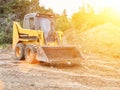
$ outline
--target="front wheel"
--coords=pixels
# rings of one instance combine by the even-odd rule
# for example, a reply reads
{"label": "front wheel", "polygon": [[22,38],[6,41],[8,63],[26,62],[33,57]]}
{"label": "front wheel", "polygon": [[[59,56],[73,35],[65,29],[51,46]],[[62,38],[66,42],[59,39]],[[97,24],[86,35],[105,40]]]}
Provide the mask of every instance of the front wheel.
{"label": "front wheel", "polygon": [[29,46],[26,46],[25,53],[25,59],[28,63],[33,64],[37,63],[38,61],[36,59],[36,55],[37,51],[35,47],[36,46],[31,45],[27,45]]}
{"label": "front wheel", "polygon": [[24,53],[25,45],[21,43],[18,43],[15,48],[15,58],[16,60],[20,60],[24,59]]}

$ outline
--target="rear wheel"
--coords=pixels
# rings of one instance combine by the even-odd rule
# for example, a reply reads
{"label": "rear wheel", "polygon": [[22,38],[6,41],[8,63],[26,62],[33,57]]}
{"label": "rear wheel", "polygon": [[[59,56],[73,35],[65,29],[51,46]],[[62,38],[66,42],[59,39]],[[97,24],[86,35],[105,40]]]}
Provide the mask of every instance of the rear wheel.
{"label": "rear wheel", "polygon": [[37,51],[35,46],[31,45],[27,45],[29,46],[26,46],[25,53],[25,59],[28,63],[33,64],[37,63],[38,61],[36,59],[36,55]]}
{"label": "rear wheel", "polygon": [[20,43],[18,43],[15,48],[15,59],[17,60],[21,60],[25,58],[24,54],[25,46],[24,44]]}

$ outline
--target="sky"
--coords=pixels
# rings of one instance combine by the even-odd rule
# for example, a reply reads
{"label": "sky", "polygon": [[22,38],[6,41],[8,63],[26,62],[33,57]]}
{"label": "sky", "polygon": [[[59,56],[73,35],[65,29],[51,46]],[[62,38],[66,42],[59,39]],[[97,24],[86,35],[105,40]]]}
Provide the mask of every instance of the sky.
{"label": "sky", "polygon": [[120,9],[120,4],[119,6],[120,2],[119,0],[40,0],[40,6],[44,6],[47,10],[49,8],[53,9],[53,11],[57,13],[62,14],[63,10],[66,9],[68,17],[71,17],[73,13],[77,12],[80,8],[82,5],[86,5],[88,3],[93,7],[96,13],[97,13],[102,10],[105,8],[103,7],[110,7],[114,9],[119,11]]}
{"label": "sky", "polygon": [[[65,8],[66,10],[68,15],[70,16],[74,13],[72,12],[77,12],[80,6],[82,6],[82,1],[80,0],[40,0],[40,4],[41,6],[45,6],[46,10],[48,8],[52,8],[54,12],[61,14],[62,13]],[[79,2],[80,3],[75,3],[77,2]],[[75,1],[76,1],[76,2],[75,2]]]}

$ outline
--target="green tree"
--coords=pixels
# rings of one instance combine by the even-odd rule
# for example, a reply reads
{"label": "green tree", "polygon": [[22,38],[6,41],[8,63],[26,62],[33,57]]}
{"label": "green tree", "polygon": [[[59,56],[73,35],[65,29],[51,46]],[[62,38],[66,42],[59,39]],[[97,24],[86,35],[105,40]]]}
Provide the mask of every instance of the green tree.
{"label": "green tree", "polygon": [[64,10],[62,15],[57,14],[59,15],[56,14],[56,30],[59,30],[64,31],[70,28],[70,23],[67,17],[66,10]]}
{"label": "green tree", "polygon": [[87,7],[87,9],[83,6],[78,12],[73,14],[72,18],[71,22],[72,20],[72,24],[75,29],[86,29],[94,26],[96,22],[95,23],[95,18],[96,16],[93,8],[88,4]]}

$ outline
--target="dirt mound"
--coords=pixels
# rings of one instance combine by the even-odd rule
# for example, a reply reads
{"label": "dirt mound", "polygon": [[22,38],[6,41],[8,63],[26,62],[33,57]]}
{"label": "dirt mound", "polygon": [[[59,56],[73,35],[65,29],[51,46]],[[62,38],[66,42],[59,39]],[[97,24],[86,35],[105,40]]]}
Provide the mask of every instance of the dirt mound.
{"label": "dirt mound", "polygon": [[66,35],[66,38],[70,45],[71,44],[79,45],[81,46],[84,53],[96,53],[103,54],[115,57],[119,57],[120,53],[120,27],[118,27],[110,23],[106,23],[108,24],[104,24],[93,28],[89,30],[87,30],[81,33],[78,33],[81,31],[74,31],[76,30],[69,31],[69,34],[68,32],[64,35]]}

